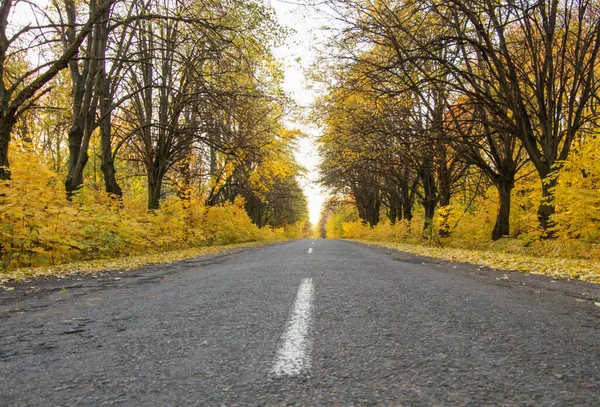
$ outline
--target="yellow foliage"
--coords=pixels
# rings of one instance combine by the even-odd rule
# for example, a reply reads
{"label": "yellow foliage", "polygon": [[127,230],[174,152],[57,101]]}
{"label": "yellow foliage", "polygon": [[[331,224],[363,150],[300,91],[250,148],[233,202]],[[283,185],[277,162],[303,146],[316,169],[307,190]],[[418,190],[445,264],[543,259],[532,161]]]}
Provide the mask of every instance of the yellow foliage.
{"label": "yellow foliage", "polygon": [[[593,139],[575,149],[573,157],[566,162],[560,174],[556,194],[557,212],[554,216],[557,239],[544,239],[537,217],[537,207],[541,197],[541,187],[539,179],[530,166],[525,167],[513,191],[511,203],[511,236],[494,242],[489,239],[495,223],[499,200],[497,189],[491,185],[482,196],[462,200],[457,195],[450,207],[438,208],[434,221],[433,240],[424,240],[422,235],[423,209],[416,205],[411,223],[403,219],[393,225],[382,215],[382,220],[373,228],[365,227],[346,207],[332,214],[327,220],[326,229],[328,238],[343,238],[382,243],[415,253],[454,260],[469,261],[498,268],[529,271],[555,276],[600,282],[600,269],[596,259],[600,258],[600,163],[600,141]],[[451,232],[448,238],[438,238],[440,229]]]}
{"label": "yellow foliage", "polygon": [[571,155],[564,165],[558,177],[558,184],[556,188],[556,196],[557,213],[553,216],[557,224],[556,231],[561,238],[570,239],[578,239],[588,242],[600,243],[600,140],[595,136],[574,146]]}
{"label": "yellow foliage", "polygon": [[282,229],[276,229],[273,233],[282,233],[286,239],[296,239],[307,238],[312,237],[312,229],[308,230],[305,229],[305,221],[300,221],[292,225],[287,225]]}
{"label": "yellow foliage", "polygon": [[341,226],[342,226],[342,237],[349,239],[360,239],[364,238],[370,234],[369,227],[360,222],[343,222]]}
{"label": "yellow foliage", "polygon": [[247,242],[261,240],[261,231],[257,226],[253,224],[243,208],[243,206],[237,203],[232,205],[218,206],[212,207],[208,209],[206,217],[206,233],[210,236],[209,243],[215,245]]}
{"label": "yellow foliage", "polygon": [[260,241],[272,241],[284,239],[288,236],[284,231],[274,231],[269,228],[261,229],[253,224],[243,208],[243,202],[239,201],[227,206],[205,208],[198,197],[192,196],[189,202],[173,197],[164,200],[159,211],[148,212],[143,196],[126,197],[122,200],[109,197],[103,192],[84,187],[71,203],[67,201],[59,176],[40,161],[39,157],[29,151],[13,152],[12,180],[0,183],[0,269],[8,270],[86,260],[118,257],[128,255],[155,253],[212,245],[221,245]]}

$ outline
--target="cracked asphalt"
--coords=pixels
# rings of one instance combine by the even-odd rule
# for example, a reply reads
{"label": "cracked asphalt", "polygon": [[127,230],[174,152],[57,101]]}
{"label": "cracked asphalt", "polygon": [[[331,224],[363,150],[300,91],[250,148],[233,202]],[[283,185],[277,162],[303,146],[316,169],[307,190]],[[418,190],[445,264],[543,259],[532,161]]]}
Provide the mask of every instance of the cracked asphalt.
{"label": "cracked asphalt", "polygon": [[[307,239],[124,272],[105,272],[95,278],[79,276],[17,283],[13,291],[0,292],[0,406],[189,406],[600,406],[600,306],[600,286],[576,281],[558,281],[546,277],[494,271],[473,265],[450,263],[345,241]],[[311,277],[314,287],[308,335],[310,370],[296,377],[273,377],[270,373],[300,282]]]}

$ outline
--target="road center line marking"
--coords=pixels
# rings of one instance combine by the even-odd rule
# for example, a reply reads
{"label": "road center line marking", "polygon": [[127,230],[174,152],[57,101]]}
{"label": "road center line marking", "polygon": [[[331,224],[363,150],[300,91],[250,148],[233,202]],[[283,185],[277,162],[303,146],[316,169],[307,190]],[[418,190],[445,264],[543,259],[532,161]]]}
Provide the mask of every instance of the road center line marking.
{"label": "road center line marking", "polygon": [[311,316],[312,299],[314,291],[312,282],[312,278],[304,278],[301,283],[298,290],[293,311],[287,325],[281,341],[281,345],[277,353],[275,364],[271,373],[277,377],[288,376],[296,376],[308,370],[310,366],[310,359],[308,354],[309,348],[308,332]]}
{"label": "road center line marking", "polygon": [[308,249],[308,254],[311,254],[313,251],[313,249],[311,248]]}

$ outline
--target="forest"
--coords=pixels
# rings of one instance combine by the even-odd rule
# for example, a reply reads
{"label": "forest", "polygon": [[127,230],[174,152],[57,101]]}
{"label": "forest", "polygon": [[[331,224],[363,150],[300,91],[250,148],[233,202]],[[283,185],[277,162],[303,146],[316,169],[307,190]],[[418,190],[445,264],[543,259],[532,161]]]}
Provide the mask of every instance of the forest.
{"label": "forest", "polygon": [[271,51],[288,36],[268,4],[260,1],[224,0],[65,0],[38,1],[2,0],[0,11],[0,259],[1,270],[207,246],[302,237],[310,232],[306,198],[298,182],[304,171],[294,158],[293,149],[301,133],[284,125],[284,118],[295,106],[281,88],[282,69]]}
{"label": "forest", "polygon": [[318,232],[323,236],[399,242],[428,242],[439,247],[490,249],[541,256],[560,256],[592,259],[600,257],[600,131],[598,117],[600,102],[600,2],[593,0],[498,1],[486,0],[419,0],[393,1],[331,0],[327,2],[333,21],[329,45],[312,77],[327,90],[316,103],[312,117],[325,129],[319,141],[321,182],[335,193],[324,206]]}

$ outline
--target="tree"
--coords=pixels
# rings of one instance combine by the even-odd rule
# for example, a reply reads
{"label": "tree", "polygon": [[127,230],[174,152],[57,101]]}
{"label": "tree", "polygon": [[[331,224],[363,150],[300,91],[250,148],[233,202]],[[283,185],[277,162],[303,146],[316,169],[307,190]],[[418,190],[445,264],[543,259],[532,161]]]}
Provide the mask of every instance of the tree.
{"label": "tree", "polygon": [[498,191],[499,203],[495,225],[491,235],[492,240],[497,240],[510,234],[511,192],[514,187],[517,175],[528,161],[522,145],[516,136],[507,131],[498,133],[490,123],[494,118],[480,106],[468,102],[463,104],[457,102],[450,111],[448,123],[448,127],[455,133],[452,139],[456,149],[466,160],[480,169],[494,185]]}
{"label": "tree", "polygon": [[539,1],[534,4],[526,1],[499,3],[487,0],[467,1],[448,0],[441,4],[433,3],[419,4],[411,3],[411,7],[426,8],[440,21],[438,27],[452,27],[452,34],[435,40],[435,46],[422,42],[414,45],[420,49],[446,47],[455,48],[462,56],[461,62],[438,60],[451,72],[456,90],[476,100],[499,120],[488,121],[498,133],[509,132],[520,140],[542,181],[542,201],[537,212],[541,226],[547,228],[552,225],[551,218],[556,208],[553,203],[557,172],[568,157],[573,142],[583,127],[596,121],[599,84],[597,74],[600,61],[600,15],[595,1],[579,0],[566,2],[558,0]]}
{"label": "tree", "polygon": [[63,69],[67,67],[69,63],[78,53],[82,44],[97,22],[108,9],[114,4],[116,0],[93,1],[96,5],[94,11],[73,35],[64,50],[56,58],[33,67],[26,72],[21,74],[10,72],[10,62],[28,52],[26,45],[20,43],[25,36],[31,34],[36,38],[46,38],[41,33],[47,29],[47,25],[42,23],[38,26],[28,25],[21,27],[15,27],[9,24],[9,16],[13,22],[12,17],[14,2],[10,0],[4,0],[0,6],[0,75],[2,79],[0,86],[0,179],[9,179],[10,175],[8,155],[8,150],[12,131],[17,121],[33,103],[50,90],[46,85]]}
{"label": "tree", "polygon": [[380,141],[370,125],[366,125],[365,116],[372,118],[365,108],[371,101],[358,91],[348,94],[342,87],[332,90],[330,96],[321,101],[317,109],[321,114],[325,112],[324,118],[325,130],[319,141],[319,151],[322,158],[322,163],[319,168],[321,175],[320,182],[336,192],[353,196],[360,218],[371,226],[375,226],[379,221],[382,198],[382,191],[381,162],[377,154],[380,149],[378,145]]}
{"label": "tree", "polygon": [[[372,94],[371,98],[378,98],[381,108],[372,114],[379,126],[373,130],[380,134],[380,139],[391,138],[404,152],[404,168],[408,168],[415,176],[402,178],[418,178],[421,187],[417,189],[413,187],[425,212],[424,232],[431,229],[436,206],[449,206],[452,193],[467,168],[467,164],[452,146],[450,133],[444,122],[453,96],[451,87],[447,82],[448,74],[444,66],[432,58],[419,60],[418,65],[406,57],[408,50],[413,50],[411,39],[396,27],[399,21],[412,24],[412,35],[428,38],[435,34],[423,23],[422,14],[408,13],[399,2],[375,2],[343,1],[334,3],[344,25],[333,46],[338,50],[334,57],[340,64],[333,69],[346,73],[352,83],[347,87],[353,91],[366,91]],[[412,182],[403,182],[403,200],[410,202],[407,186]],[[437,49],[438,58],[446,58],[448,52],[443,49]],[[399,202],[389,198],[390,203]]]}

